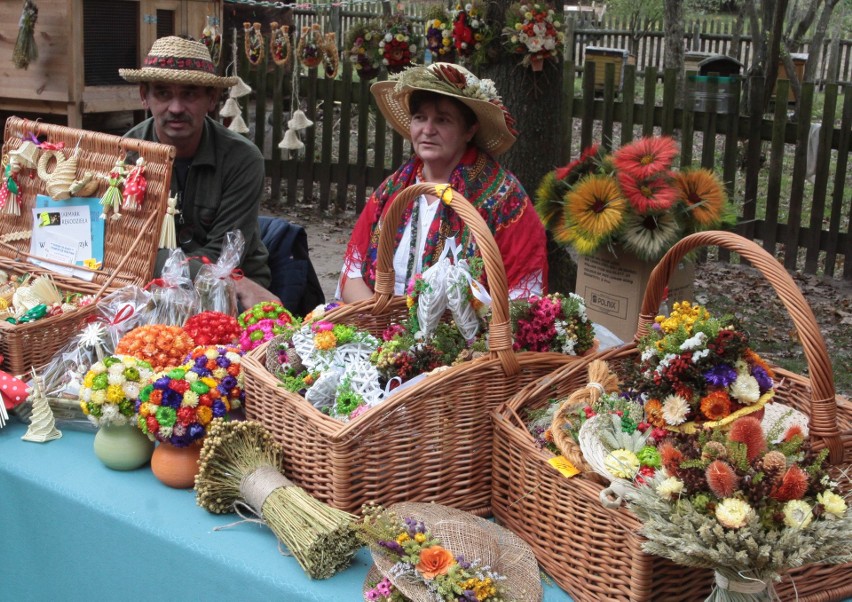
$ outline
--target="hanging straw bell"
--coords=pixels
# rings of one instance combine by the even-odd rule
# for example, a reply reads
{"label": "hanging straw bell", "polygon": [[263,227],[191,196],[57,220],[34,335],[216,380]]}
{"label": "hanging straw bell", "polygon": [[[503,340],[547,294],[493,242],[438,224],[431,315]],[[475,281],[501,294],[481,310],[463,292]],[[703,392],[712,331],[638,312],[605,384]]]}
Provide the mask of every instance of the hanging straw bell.
{"label": "hanging straw bell", "polygon": [[232,86],[229,92],[229,98],[240,98],[247,95],[251,93],[252,88],[245,83],[239,76],[236,76],[238,82],[233,86]]}
{"label": "hanging straw bell", "polygon": [[312,121],[308,119],[305,113],[300,108],[293,113],[292,118],[288,122],[288,128],[296,130],[302,130],[315,125]]}
{"label": "hanging straw bell", "polygon": [[32,169],[36,167],[37,163],[37,156],[39,149],[32,141],[26,140],[17,149],[10,151],[10,155],[17,156],[19,162],[23,167]]}
{"label": "hanging straw bell", "polygon": [[76,152],[59,164],[50,175],[49,179],[46,184],[46,192],[55,200],[65,200],[71,197],[70,188],[76,178],[76,171],[78,159]]}
{"label": "hanging straw bell", "polygon": [[241,109],[236,99],[232,98],[228,98],[219,113],[221,117],[230,118],[236,117],[236,116],[241,114]]}
{"label": "hanging straw bell", "polygon": [[238,115],[234,117],[229,126],[228,129],[237,133],[244,134],[249,132],[249,129],[241,115]]}
{"label": "hanging straw bell", "polygon": [[301,150],[305,148],[305,146],[294,129],[288,129],[285,133],[283,140],[279,143],[278,147],[283,149],[292,150]]}

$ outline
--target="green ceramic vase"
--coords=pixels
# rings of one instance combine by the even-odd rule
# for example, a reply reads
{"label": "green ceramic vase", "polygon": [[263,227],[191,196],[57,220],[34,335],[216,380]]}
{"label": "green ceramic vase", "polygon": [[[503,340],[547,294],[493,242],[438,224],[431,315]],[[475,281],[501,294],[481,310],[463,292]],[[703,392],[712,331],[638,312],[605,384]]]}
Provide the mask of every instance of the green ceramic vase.
{"label": "green ceramic vase", "polygon": [[97,457],[108,467],[115,470],[134,470],[148,463],[154,450],[154,445],[141,430],[131,424],[118,426],[112,425],[99,427],[94,439],[94,450]]}

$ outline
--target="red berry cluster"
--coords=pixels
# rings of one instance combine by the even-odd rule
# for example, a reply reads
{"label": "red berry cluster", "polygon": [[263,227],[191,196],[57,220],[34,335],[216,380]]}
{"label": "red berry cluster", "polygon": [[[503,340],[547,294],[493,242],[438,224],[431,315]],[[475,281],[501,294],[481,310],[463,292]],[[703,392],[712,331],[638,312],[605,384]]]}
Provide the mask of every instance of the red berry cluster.
{"label": "red berry cluster", "polygon": [[226,345],[235,343],[239,337],[240,331],[236,318],[221,312],[213,311],[205,311],[189,318],[184,325],[184,329],[192,338],[198,346],[218,345]]}

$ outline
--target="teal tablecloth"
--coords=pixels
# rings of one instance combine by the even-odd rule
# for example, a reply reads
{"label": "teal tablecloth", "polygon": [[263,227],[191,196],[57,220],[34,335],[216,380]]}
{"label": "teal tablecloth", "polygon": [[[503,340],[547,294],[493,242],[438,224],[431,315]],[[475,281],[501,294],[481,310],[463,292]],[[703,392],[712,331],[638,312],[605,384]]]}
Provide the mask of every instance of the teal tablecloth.
{"label": "teal tablecloth", "polygon": [[[369,565],[369,554],[364,548],[358,552],[351,567],[328,580],[312,581],[303,572],[294,558],[280,555],[276,539],[267,527],[245,522],[224,530],[213,530],[237,519],[234,515],[212,515],[196,505],[193,490],[172,490],[157,481],[148,468],[123,473],[105,468],[93,454],[91,433],[66,430],[62,438],[44,444],[21,441],[26,427],[15,422],[0,429],[0,599],[21,602],[29,600],[233,600],[353,602],[361,600],[361,586]],[[545,579],[545,602],[567,602],[572,599],[563,591]]]}

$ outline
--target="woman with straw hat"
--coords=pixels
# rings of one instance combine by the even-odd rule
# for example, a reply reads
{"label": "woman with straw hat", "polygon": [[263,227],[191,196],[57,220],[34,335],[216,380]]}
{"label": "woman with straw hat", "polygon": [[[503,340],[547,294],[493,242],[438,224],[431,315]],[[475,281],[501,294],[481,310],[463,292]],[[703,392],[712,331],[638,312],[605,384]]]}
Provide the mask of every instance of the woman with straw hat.
{"label": "woman with straw hat", "polygon": [[[217,107],[221,91],[237,83],[238,77],[223,77],[218,75],[207,48],[203,43],[175,36],[156,39],[141,69],[119,69],[119,74],[128,82],[139,83],[142,105],[152,116],[129,131],[125,136],[173,145],[176,149],[171,191],[179,200],[179,213],[175,214],[177,242],[188,256],[205,258],[213,263],[219,259],[226,233],[239,229],[245,239],[245,250],[240,268],[245,277],[235,281],[241,306],[250,307],[261,301],[278,300],[267,288],[271,280],[267,250],[261,240],[258,222],[259,207],[265,179],[264,159],[257,147],[242,136],[229,130],[207,115]],[[157,274],[170,254],[169,249],[160,249],[157,261]],[[190,268],[193,278],[204,261],[193,260]]]}
{"label": "woman with straw hat", "polygon": [[[545,292],[547,285],[546,239],[544,230],[527,194],[515,176],[500,166],[494,157],[508,150],[515,141],[514,120],[502,103],[491,80],[478,78],[461,66],[445,63],[435,63],[427,67],[415,65],[390,80],[373,84],[371,91],[385,119],[398,132],[411,141],[414,155],[376,189],[361,213],[348,245],[336,296],[347,303],[371,297],[375,283],[378,239],[383,216],[397,193],[416,182],[448,183],[478,208],[495,238],[505,265],[510,297],[521,298]],[[447,237],[455,238],[466,257],[476,255],[476,247],[453,210],[435,197],[424,195],[407,208],[396,236],[394,262],[395,294],[402,295],[409,280],[438,260]]]}

